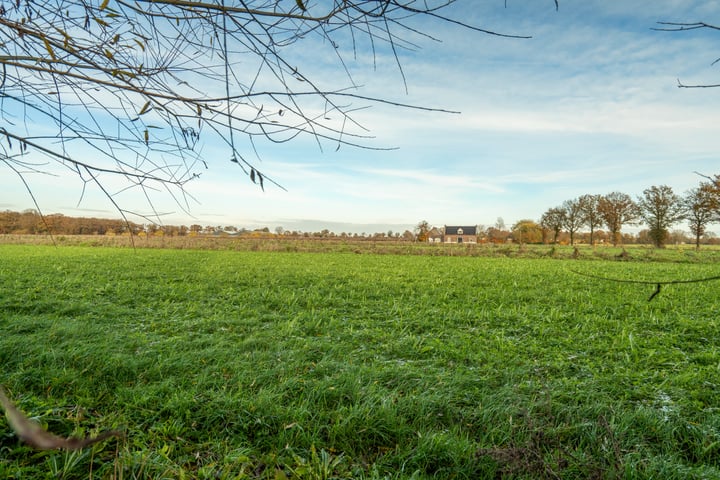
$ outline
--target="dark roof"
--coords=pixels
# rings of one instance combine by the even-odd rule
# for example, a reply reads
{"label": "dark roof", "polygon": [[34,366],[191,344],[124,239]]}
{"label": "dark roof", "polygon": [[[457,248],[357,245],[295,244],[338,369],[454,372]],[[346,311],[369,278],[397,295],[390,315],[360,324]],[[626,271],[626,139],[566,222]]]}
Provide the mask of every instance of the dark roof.
{"label": "dark roof", "polygon": [[[477,235],[477,226],[445,226],[445,235],[458,235],[460,234],[465,235]],[[460,228],[462,231],[462,233],[459,233]]]}

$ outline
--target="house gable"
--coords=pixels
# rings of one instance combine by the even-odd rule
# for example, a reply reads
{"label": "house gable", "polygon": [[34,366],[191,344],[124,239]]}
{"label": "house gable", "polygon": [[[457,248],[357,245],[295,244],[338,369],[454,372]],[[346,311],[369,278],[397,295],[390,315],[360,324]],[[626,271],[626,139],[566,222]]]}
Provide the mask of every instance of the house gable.
{"label": "house gable", "polygon": [[446,224],[443,240],[444,243],[477,243],[477,226],[447,226]]}

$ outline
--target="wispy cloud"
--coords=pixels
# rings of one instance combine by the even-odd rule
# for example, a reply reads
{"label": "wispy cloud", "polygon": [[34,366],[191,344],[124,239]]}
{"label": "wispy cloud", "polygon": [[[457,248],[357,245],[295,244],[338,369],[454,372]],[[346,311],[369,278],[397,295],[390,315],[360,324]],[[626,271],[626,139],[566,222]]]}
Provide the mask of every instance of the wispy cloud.
{"label": "wispy cloud", "polygon": [[380,180],[387,178],[417,184],[421,187],[437,189],[456,189],[460,188],[469,189],[476,189],[498,193],[504,191],[504,189],[489,181],[476,178],[466,175],[448,175],[439,170],[384,169],[374,168],[362,169],[358,167],[355,171],[359,174]]}

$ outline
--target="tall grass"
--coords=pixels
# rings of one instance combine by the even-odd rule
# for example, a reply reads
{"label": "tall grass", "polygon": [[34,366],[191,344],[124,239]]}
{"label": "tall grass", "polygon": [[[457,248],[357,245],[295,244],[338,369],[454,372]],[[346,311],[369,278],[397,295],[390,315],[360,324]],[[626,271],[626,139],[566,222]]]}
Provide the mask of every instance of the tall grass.
{"label": "tall grass", "polygon": [[175,249],[302,253],[338,253],[443,256],[503,257],[512,258],[541,258],[595,260],[696,263],[720,262],[720,248],[716,245],[703,245],[699,251],[692,245],[671,245],[666,248],[658,249],[648,245],[632,245],[615,247],[608,244],[590,246],[585,244],[575,246],[561,245],[471,244],[433,244],[393,238],[363,239],[344,237],[313,238],[272,236],[260,238],[249,235],[232,236],[228,235],[147,236],[103,235],[61,235],[57,236],[6,234],[0,236],[0,245],[45,245],[93,247],[111,247],[141,249]]}
{"label": "tall grass", "polygon": [[127,435],[79,453],[35,452],[19,443],[6,424],[0,422],[0,478],[495,478],[711,478],[720,476],[720,363],[716,283],[669,285],[650,303],[651,287],[602,281],[574,274],[570,268],[591,274],[648,280],[716,275],[716,266],[702,263],[617,262],[594,259],[561,262],[550,258],[457,257],[176,250],[136,250],[2,245],[0,249],[0,377],[21,409],[58,435],[82,435],[109,428],[124,428]]}

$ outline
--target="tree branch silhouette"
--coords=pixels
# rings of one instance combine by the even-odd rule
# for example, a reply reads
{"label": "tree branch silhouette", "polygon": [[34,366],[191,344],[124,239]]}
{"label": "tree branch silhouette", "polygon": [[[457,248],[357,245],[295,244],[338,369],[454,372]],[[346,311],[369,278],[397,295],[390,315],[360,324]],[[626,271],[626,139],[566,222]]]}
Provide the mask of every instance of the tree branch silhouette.
{"label": "tree branch silhouette", "polygon": [[[671,32],[676,32],[696,30],[701,29],[720,30],[720,26],[718,26],[703,22],[656,22],[663,27],[655,27],[651,30]],[[677,79],[678,88],[686,88],[690,89],[705,88],[715,88],[720,87],[720,84],[686,84]],[[714,65],[720,61],[720,57],[710,64]]]}
{"label": "tree branch silhouette", "polygon": [[[31,187],[30,175],[57,166],[69,169],[83,181],[96,184],[123,216],[132,214],[118,199],[120,192],[135,190],[148,199],[155,220],[159,220],[149,193],[159,188],[171,192],[181,208],[188,212],[192,198],[186,194],[186,186],[217,160],[236,164],[243,175],[262,189],[269,185],[282,186],[260,166],[260,140],[269,146],[306,137],[313,139],[321,150],[326,146],[378,149],[354,114],[360,109],[376,103],[441,112],[449,111],[362,95],[346,65],[340,44],[350,45],[354,56],[366,44],[375,58],[382,51],[393,57],[401,72],[400,51],[414,49],[413,37],[435,40],[429,31],[412,23],[424,17],[437,24],[445,23],[489,35],[520,39],[531,37],[504,33],[472,25],[443,14],[455,0],[414,1],[382,0],[298,2],[230,0],[105,0],[91,3],[83,0],[52,0],[44,2],[6,2],[0,6],[0,109],[4,125],[0,135],[8,145],[0,151],[0,161],[10,167]],[[313,41],[329,46],[350,84],[349,90],[340,79],[312,78],[297,61],[312,58]],[[209,158],[201,147],[215,143],[225,146],[225,159]],[[42,168],[26,169],[29,158],[37,165],[46,162]]]}

